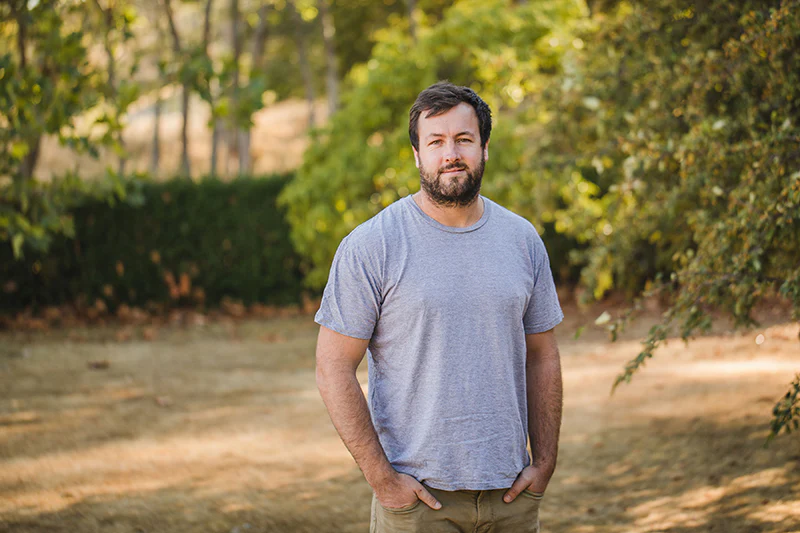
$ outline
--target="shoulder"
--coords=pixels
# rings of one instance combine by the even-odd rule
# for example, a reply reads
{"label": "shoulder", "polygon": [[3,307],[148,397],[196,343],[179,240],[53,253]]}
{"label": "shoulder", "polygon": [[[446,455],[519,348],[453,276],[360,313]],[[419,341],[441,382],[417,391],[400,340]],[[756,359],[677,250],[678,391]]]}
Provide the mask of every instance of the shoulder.
{"label": "shoulder", "polygon": [[387,249],[387,243],[392,242],[404,225],[406,214],[403,204],[405,197],[391,204],[369,219],[355,227],[341,242],[338,253],[345,253],[366,259],[371,258],[382,260],[385,256]]}
{"label": "shoulder", "polygon": [[524,239],[528,242],[534,243],[538,241],[541,242],[541,238],[537,230],[532,222],[488,198],[484,197],[484,200],[490,204],[492,209],[492,217],[495,223],[502,227],[503,231],[508,232],[518,238]]}
{"label": "shoulder", "polygon": [[549,264],[548,254],[543,240],[532,222],[489,199],[493,208],[492,216],[495,220],[496,230],[507,239],[507,243],[511,245],[520,253],[525,253],[534,272],[544,264]]}
{"label": "shoulder", "polygon": [[405,215],[403,203],[407,200],[404,197],[388,206],[369,219],[359,225],[355,228],[345,237],[344,241],[348,241],[349,246],[357,247],[374,248],[377,246],[382,246],[390,236],[400,228],[404,223]]}

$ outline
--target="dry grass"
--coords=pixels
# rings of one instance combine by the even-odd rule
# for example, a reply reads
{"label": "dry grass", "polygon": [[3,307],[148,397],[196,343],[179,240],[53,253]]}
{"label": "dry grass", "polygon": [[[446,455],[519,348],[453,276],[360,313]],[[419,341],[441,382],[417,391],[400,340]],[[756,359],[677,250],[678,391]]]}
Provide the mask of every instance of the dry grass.
{"label": "dry grass", "polygon": [[[255,114],[251,143],[251,154],[254,174],[280,173],[295,169],[302,162],[302,155],[308,144],[308,105],[304,100],[292,99],[268,106]],[[117,169],[117,156],[104,149],[99,159],[77,153],[59,145],[57,137],[43,138],[41,155],[36,170],[37,178],[46,180],[70,170],[77,170],[82,177],[90,178],[102,175],[106,167]],[[143,104],[129,112],[124,137],[129,157],[126,171],[150,171],[154,120],[153,106]],[[192,97],[189,120],[189,151],[192,176],[208,175],[210,167],[211,130],[208,126],[210,113],[209,106],[197,97]],[[182,118],[176,103],[180,93],[175,92],[166,103],[160,126],[160,144],[161,150],[159,177],[173,177],[180,167]],[[227,153],[225,145],[220,143],[218,174],[233,175],[238,171],[236,155]],[[326,105],[321,99],[314,108],[318,124],[326,115]]]}
{"label": "dry grass", "polygon": [[[114,342],[113,328],[87,330],[85,342],[70,342],[65,331],[41,333],[32,339],[16,332],[0,335],[0,532],[344,532],[367,531],[370,490],[335,433],[315,389],[313,369],[314,323],[308,318],[240,322],[233,330],[220,324],[165,331],[157,341]],[[769,409],[800,365],[795,325],[779,325],[765,331],[766,342],[757,347],[754,332],[739,334],[723,332],[690,343],[670,342],[634,381],[609,397],[611,379],[637,348],[637,337],[649,326],[646,319],[619,344],[608,344],[600,332],[589,332],[577,341],[572,338],[579,315],[571,309],[569,322],[560,328],[566,399],[560,463],[542,508],[544,532],[800,532],[800,442],[795,434],[778,439],[767,449],[762,448]],[[108,360],[106,370],[89,370],[88,362]],[[366,385],[365,367],[358,374]]]}

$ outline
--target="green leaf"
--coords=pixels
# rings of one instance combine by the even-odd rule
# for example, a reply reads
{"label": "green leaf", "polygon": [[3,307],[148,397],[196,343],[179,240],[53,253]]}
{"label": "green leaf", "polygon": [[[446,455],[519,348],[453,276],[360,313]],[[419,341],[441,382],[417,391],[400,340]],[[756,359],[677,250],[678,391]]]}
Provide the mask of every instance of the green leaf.
{"label": "green leaf", "polygon": [[607,311],[603,311],[603,313],[595,319],[595,325],[602,325],[606,324],[611,320],[611,316]]}
{"label": "green leaf", "polygon": [[16,141],[11,144],[9,151],[10,155],[15,159],[20,160],[24,158],[29,152],[29,145],[24,141]]}
{"label": "green leaf", "polygon": [[21,234],[15,234],[12,238],[12,246],[13,252],[15,259],[20,259],[23,257],[22,248],[24,241],[24,236]]}

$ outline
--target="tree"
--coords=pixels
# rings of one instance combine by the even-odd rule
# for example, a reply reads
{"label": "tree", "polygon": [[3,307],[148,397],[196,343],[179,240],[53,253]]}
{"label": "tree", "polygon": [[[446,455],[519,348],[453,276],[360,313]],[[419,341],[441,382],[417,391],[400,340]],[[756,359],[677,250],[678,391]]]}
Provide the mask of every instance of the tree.
{"label": "tree", "polygon": [[[242,32],[240,26],[240,15],[239,11],[238,0],[230,0],[231,47],[232,48],[231,69],[231,100],[234,109],[239,110],[240,74],[240,66],[242,47]],[[232,132],[233,145],[238,158],[238,174],[246,173],[249,167],[249,138],[245,138],[245,133],[237,122]]]}
{"label": "tree", "polygon": [[[128,107],[138,96],[138,87],[135,83],[131,83],[128,76],[118,79],[118,62],[116,56],[116,50],[121,43],[133,37],[128,25],[133,21],[133,12],[121,0],[109,0],[107,7],[103,7],[101,0],[93,0],[93,4],[99,16],[100,32],[103,36],[103,46],[107,59],[107,81],[105,87],[105,100],[111,104],[107,120],[114,123],[113,134],[113,142],[119,158],[118,174],[124,175],[127,155],[122,134],[123,129],[122,118],[126,112]],[[137,69],[135,62],[127,74],[129,74]]]}
{"label": "tree", "polygon": [[204,95],[209,104],[211,111],[211,116],[212,138],[211,144],[210,167],[209,175],[212,177],[216,176],[220,132],[218,114],[215,108],[215,100],[212,87],[215,81],[212,63],[209,50],[211,35],[211,19],[213,4],[213,0],[206,0],[204,12],[203,25],[203,31],[201,43],[203,58],[209,72],[207,78],[206,91],[201,91],[201,95]]}
{"label": "tree", "polygon": [[302,76],[305,89],[305,94],[309,109],[308,120],[309,128],[313,128],[315,124],[315,106],[316,94],[313,77],[308,59],[307,44],[307,36],[305,30],[305,24],[297,9],[295,3],[291,0],[287,0],[287,7],[294,25],[294,36],[298,54],[298,60]]}
{"label": "tree", "polygon": [[415,190],[419,185],[407,133],[408,108],[420,90],[441,78],[477,87],[488,98],[499,119],[493,136],[502,137],[503,152],[493,159],[493,174],[503,183],[510,183],[512,174],[518,171],[523,137],[513,138],[516,124],[509,122],[521,99],[551,67],[554,55],[547,42],[550,31],[577,15],[577,6],[541,4],[510,8],[507,1],[470,1],[455,3],[436,26],[420,31],[415,44],[402,26],[386,28],[377,34],[378,41],[369,62],[354,68],[346,81],[351,88],[344,96],[341,112],[334,115],[329,126],[316,134],[295,180],[286,188],[281,201],[287,208],[295,244],[308,261],[308,284],[316,288],[323,285],[338,242],[356,226],[399,197]]}
{"label": "tree", "polygon": [[[626,366],[615,384],[627,382],[674,330],[685,340],[711,326],[713,311],[725,312],[740,325],[753,325],[752,308],[769,297],[780,296],[791,305],[793,320],[800,320],[800,107],[799,86],[800,4],[797,0],[752,0],[735,4],[718,0],[704,7],[693,1],[593,2],[591,14],[581,6],[538,1],[464,0],[447,9],[435,27],[418,26],[416,42],[395,27],[380,31],[369,62],[350,71],[342,109],[316,137],[295,180],[283,193],[295,243],[307,262],[309,286],[322,287],[338,242],[358,224],[419,186],[406,131],[408,109],[419,91],[440,78],[474,87],[491,104],[496,120],[492,145],[502,147],[487,165],[484,193],[533,221],[549,243],[571,238],[571,252],[550,255],[567,273],[577,268],[588,299],[601,299],[610,289],[625,291],[630,295],[660,293],[670,304],[663,321],[652,329],[640,354]],[[787,395],[775,406],[772,435],[799,423],[798,382],[794,380]],[[608,326],[613,338],[624,325],[625,315]]]}
{"label": "tree", "polygon": [[[711,327],[711,310],[720,310],[732,317],[737,325],[756,325],[752,312],[757,303],[778,294],[792,305],[792,319],[800,321],[800,151],[800,103],[796,89],[800,80],[800,59],[795,52],[800,41],[800,3],[790,0],[779,2],[756,2],[740,7],[721,2],[706,12],[694,12],[690,5],[678,13],[707,31],[697,40],[705,46],[689,51],[688,58],[680,62],[684,84],[673,84],[684,97],[671,109],[658,108],[682,121],[678,127],[656,136],[648,132],[638,141],[629,137],[627,149],[635,159],[646,186],[632,194],[643,212],[654,218],[667,206],[692,206],[690,213],[674,213],[691,235],[673,255],[673,272],[658,286],[672,294],[672,305],[645,341],[645,347],[617,379],[616,384],[629,381],[676,325],[683,339]],[[777,406],[771,435],[798,425],[797,381],[793,382],[794,402],[782,408],[783,400]],[[659,174],[658,161],[665,159],[678,167],[670,183],[655,179]],[[665,85],[668,74],[661,67],[653,73]],[[624,213],[621,222],[631,221],[631,214]]]}
{"label": "tree", "polygon": [[318,0],[318,4],[322,25],[322,31],[327,69],[326,83],[327,88],[329,116],[333,114],[337,111],[339,104],[339,84],[338,61],[334,42],[336,31],[333,16],[329,8],[328,0]]}
{"label": "tree", "polygon": [[187,67],[188,60],[186,62],[184,47],[176,24],[171,0],[162,0],[165,14],[172,39],[173,52],[175,57],[174,60],[178,63],[180,70],[178,74],[182,84],[181,101],[182,122],[181,139],[182,150],[181,157],[180,173],[188,179],[191,175],[191,169],[189,157],[188,124],[189,118],[192,72]]}
{"label": "tree", "polygon": [[[14,0],[0,4],[0,34],[13,36],[14,48],[0,53],[0,241],[10,243],[16,258],[22,257],[25,247],[45,251],[56,234],[72,235],[74,229],[69,210],[89,188],[70,172],[48,184],[37,181],[35,175],[42,137],[46,135],[57,136],[61,144],[96,157],[101,146],[114,146],[119,137],[120,125],[119,116],[136,95],[136,86],[118,86],[113,100],[109,99],[112,93],[100,66],[91,63],[85,42],[87,38],[81,23],[91,17],[87,5],[47,0],[36,2]],[[124,40],[133,15],[122,8],[106,21],[108,34]],[[118,176],[111,173],[108,177],[113,197],[123,197],[126,192]],[[90,128],[79,129],[76,118],[92,113],[97,117]],[[106,112],[98,112],[103,105]]]}
{"label": "tree", "polygon": [[406,0],[407,9],[408,15],[409,27],[409,31],[412,41],[416,41],[416,25],[415,16],[416,4],[416,0]]}
{"label": "tree", "polygon": [[[258,11],[258,24],[253,39],[251,57],[251,69],[248,77],[252,86],[254,82],[257,87],[266,87],[267,82],[264,67],[266,46],[270,27],[268,17],[272,7],[266,3],[261,5]],[[252,122],[252,114],[263,106],[260,97],[257,102],[250,101],[251,106],[245,110],[250,112],[245,122],[243,119],[243,127],[241,135],[240,166],[239,164],[240,173],[249,173],[251,169],[250,151]]]}

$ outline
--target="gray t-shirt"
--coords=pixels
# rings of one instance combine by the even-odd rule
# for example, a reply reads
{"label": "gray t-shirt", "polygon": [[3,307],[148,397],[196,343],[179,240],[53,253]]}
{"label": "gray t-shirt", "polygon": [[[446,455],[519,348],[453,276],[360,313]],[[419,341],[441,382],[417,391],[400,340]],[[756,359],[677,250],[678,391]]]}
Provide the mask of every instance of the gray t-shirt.
{"label": "gray t-shirt", "polygon": [[368,402],[375,429],[390,463],[398,471],[441,490],[483,490],[508,488],[530,460],[526,447],[528,426],[525,371],[525,335],[550,330],[563,320],[544,244],[531,223],[484,197],[484,211],[480,220],[467,228],[446,227],[424,213],[410,196],[406,196],[355,229],[339,244],[315,322],[346,336],[370,340],[368,351],[369,385]]}

